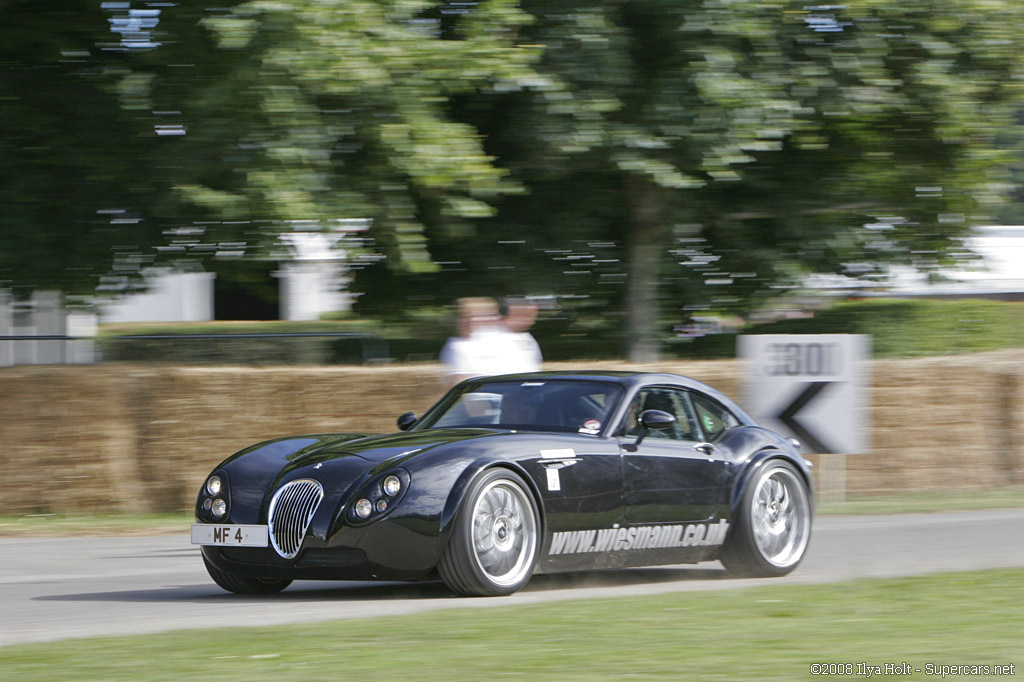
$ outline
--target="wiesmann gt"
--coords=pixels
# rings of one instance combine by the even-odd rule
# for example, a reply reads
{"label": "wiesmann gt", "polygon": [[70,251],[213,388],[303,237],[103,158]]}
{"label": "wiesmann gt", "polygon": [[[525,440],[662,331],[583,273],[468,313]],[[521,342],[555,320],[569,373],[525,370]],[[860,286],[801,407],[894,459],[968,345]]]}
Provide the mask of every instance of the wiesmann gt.
{"label": "wiesmann gt", "polygon": [[420,580],[438,577],[459,595],[505,595],[519,590],[537,573],[721,560],[731,572],[746,576],[781,576],[795,569],[806,552],[811,533],[813,498],[809,466],[791,441],[757,425],[734,402],[704,383],[673,374],[610,372],[546,372],[468,380],[456,386],[420,418],[410,413],[398,418],[400,432],[386,435],[324,434],[287,437],[256,444],[222,461],[200,487],[192,535],[215,583],[236,593],[273,593],[300,579]]}

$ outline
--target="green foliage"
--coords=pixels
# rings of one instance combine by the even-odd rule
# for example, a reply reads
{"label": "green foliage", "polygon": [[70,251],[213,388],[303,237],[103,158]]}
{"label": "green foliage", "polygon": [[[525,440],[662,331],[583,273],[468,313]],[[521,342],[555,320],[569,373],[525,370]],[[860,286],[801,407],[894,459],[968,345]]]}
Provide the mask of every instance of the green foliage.
{"label": "green foliage", "polygon": [[[814,313],[812,317],[788,319],[746,326],[740,333],[747,334],[867,334],[872,336],[873,357],[910,357],[967,353],[1024,347],[1024,303],[975,299],[951,300],[923,299],[869,299],[860,301],[841,302]],[[689,340],[678,340],[669,347],[679,357],[706,358],[735,358],[736,338],[735,334],[720,334]]]}
{"label": "green foliage", "polygon": [[[127,291],[141,268],[158,260],[210,261],[222,257],[276,258],[276,234],[295,228],[332,230],[341,219],[371,219],[374,251],[383,251],[390,267],[418,272],[437,269],[425,247],[424,215],[445,230],[494,213],[494,200],[519,188],[486,152],[477,130],[446,115],[452,95],[491,89],[515,90],[531,79],[538,48],[517,43],[517,28],[530,20],[513,1],[489,0],[452,13],[434,2],[283,0],[279,2],[223,2],[214,7],[177,4],[142,10],[125,3],[68,3],[61,12],[24,0],[0,4],[1,121],[8,133],[0,148],[6,163],[0,177],[0,199],[8,209],[0,222],[0,286],[57,287],[73,293],[90,293],[101,281],[109,292]],[[141,13],[147,17],[138,31],[122,32]]]}
{"label": "green foliage", "polygon": [[149,362],[191,365],[222,364],[246,365],[341,364],[361,364],[386,361],[403,351],[402,338],[394,331],[398,342],[394,349],[381,334],[381,326],[359,321],[328,321],[318,322],[201,323],[173,325],[118,325],[105,327],[97,340],[104,361]]}
{"label": "green foliage", "polygon": [[[334,1],[282,0],[245,2],[226,15],[209,18],[202,23],[217,34],[222,48],[247,55],[227,76],[236,87],[241,86],[252,107],[243,114],[250,125],[231,142],[257,150],[224,186],[181,184],[179,189],[190,201],[219,207],[239,220],[304,221],[325,227],[342,218],[373,219],[373,234],[394,268],[422,272],[436,269],[426,247],[423,214],[430,214],[442,226],[494,214],[493,200],[518,188],[484,151],[480,135],[471,127],[448,117],[446,108],[451,95],[484,89],[514,89],[533,74],[529,67],[538,50],[517,44],[516,30],[529,19],[514,3],[498,0],[480,3],[458,18],[442,18],[433,2],[382,3],[358,0]],[[206,113],[216,120],[239,114],[231,103],[219,102]]]}
{"label": "green foliage", "polygon": [[[100,346],[105,360],[174,362],[188,364],[358,364],[369,361],[436,362],[446,338],[454,333],[454,318],[448,309],[434,308],[400,318],[376,320],[348,317],[322,322],[194,323],[178,325],[107,325],[101,331]],[[1024,303],[982,300],[872,299],[840,302],[809,317],[749,325],[739,333],[747,334],[871,334],[874,357],[909,357],[966,353],[1024,347]],[[620,359],[625,355],[620,338],[610,331],[616,322],[596,316],[576,317],[543,310],[531,332],[538,340],[546,362]],[[736,351],[736,333],[719,333],[696,338],[674,338],[666,346],[666,355],[689,359],[734,358]],[[340,332],[361,335],[345,339],[314,337],[203,340],[186,338],[199,334],[299,334]],[[163,335],[179,337],[174,339],[150,340],[126,339],[122,336]]]}
{"label": "green foliage", "polygon": [[107,12],[92,2],[39,3],[28,0],[11,0],[0,4],[0,175],[0,288],[60,288],[71,291],[92,290],[117,260],[122,265],[139,253],[152,260],[151,247],[161,241],[139,223],[144,215],[142,197],[149,196],[157,173],[140,172],[157,153],[157,135],[141,136],[131,122],[146,105],[146,79],[124,79],[123,55],[117,51],[117,38],[107,26]]}
{"label": "green foliage", "polygon": [[336,230],[344,219],[366,219],[373,227],[344,243],[356,271],[360,310],[376,318],[402,318],[409,309],[442,307],[459,295],[544,295],[558,310],[556,341],[583,336],[615,353],[628,346],[652,354],[665,339],[663,324],[704,308],[746,314],[818,270],[876,279],[887,262],[907,263],[929,272],[964,255],[958,238],[992,211],[1013,180],[1024,45],[1024,4],[973,0],[869,0],[851,5],[809,5],[791,0],[596,3],[582,0],[487,0],[469,3],[355,0],[228,0],[211,7],[180,2],[147,9],[150,25],[127,32],[131,4],[66,2],[58,10],[27,0],[0,2],[0,122],[7,134],[0,142],[0,283],[81,291],[131,291],[140,268],[155,262],[199,261],[251,283],[242,260],[283,258],[277,236],[290,230]]}
{"label": "green foliage", "polygon": [[[659,338],[657,321],[705,307],[745,314],[811,272],[823,270],[876,278],[886,262],[908,263],[928,271],[963,255],[957,238],[994,206],[1007,158],[995,143],[996,133],[1012,125],[1020,66],[1022,8],[1007,5],[992,14],[976,11],[972,2],[861,3],[856,6],[813,6],[787,1],[669,3],[653,1],[605,4],[537,1],[523,3],[535,20],[522,31],[543,48],[541,86],[508,94],[486,92],[456,100],[454,114],[484,132],[490,149],[521,181],[530,194],[505,200],[494,218],[480,223],[475,241],[429,232],[434,259],[445,263],[438,277],[420,281],[435,291],[554,294],[583,325],[588,315],[618,319],[606,329],[617,345]],[[403,294],[380,279],[362,278],[378,289]],[[497,247],[514,241],[519,249]]]}

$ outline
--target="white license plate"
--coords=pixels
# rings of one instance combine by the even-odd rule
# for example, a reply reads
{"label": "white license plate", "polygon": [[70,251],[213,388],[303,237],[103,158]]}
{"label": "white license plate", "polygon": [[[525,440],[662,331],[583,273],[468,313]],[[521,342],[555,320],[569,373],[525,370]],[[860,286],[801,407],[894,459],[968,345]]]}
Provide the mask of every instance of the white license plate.
{"label": "white license plate", "polygon": [[264,525],[194,524],[191,528],[191,543],[201,545],[256,547],[268,547],[268,527]]}

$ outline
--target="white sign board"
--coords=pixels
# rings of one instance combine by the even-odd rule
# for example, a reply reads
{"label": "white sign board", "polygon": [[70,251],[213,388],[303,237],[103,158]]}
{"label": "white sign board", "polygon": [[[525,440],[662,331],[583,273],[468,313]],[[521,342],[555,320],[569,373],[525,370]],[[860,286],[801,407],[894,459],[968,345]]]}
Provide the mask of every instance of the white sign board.
{"label": "white sign board", "polygon": [[804,453],[863,453],[868,451],[867,395],[869,387],[868,361],[871,350],[871,337],[867,335],[751,335],[738,338],[738,354],[743,363],[746,382],[744,408],[759,424],[800,441]]}

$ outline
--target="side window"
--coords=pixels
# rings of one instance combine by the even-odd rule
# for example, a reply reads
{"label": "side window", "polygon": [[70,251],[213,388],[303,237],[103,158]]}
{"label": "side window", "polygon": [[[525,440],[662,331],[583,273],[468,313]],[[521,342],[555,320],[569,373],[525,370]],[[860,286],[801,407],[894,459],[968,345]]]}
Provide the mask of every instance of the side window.
{"label": "side window", "polygon": [[701,426],[708,440],[713,442],[726,431],[740,424],[739,420],[723,406],[713,400],[690,393]]}
{"label": "side window", "polygon": [[646,388],[637,393],[627,412],[619,435],[626,436],[637,436],[640,430],[639,417],[644,411],[654,409],[669,413],[676,417],[676,423],[670,428],[662,430],[653,430],[647,434],[647,438],[682,440],[692,441],[698,439],[699,431],[695,416],[685,395],[681,390],[666,388]]}

